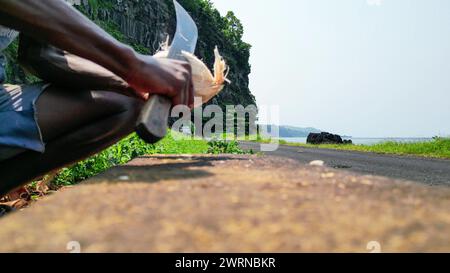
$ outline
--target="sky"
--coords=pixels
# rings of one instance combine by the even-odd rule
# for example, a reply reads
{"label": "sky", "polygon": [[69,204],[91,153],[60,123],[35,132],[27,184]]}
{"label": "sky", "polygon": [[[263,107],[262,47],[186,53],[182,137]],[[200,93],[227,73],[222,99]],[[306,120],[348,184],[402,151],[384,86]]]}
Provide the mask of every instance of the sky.
{"label": "sky", "polygon": [[232,9],[245,26],[244,40],[252,45],[251,58],[252,72],[250,76],[250,89],[256,97],[258,105],[280,105],[280,124],[304,127],[310,126],[336,133],[360,137],[426,137],[450,135],[450,0],[212,0],[216,8],[223,14]]}

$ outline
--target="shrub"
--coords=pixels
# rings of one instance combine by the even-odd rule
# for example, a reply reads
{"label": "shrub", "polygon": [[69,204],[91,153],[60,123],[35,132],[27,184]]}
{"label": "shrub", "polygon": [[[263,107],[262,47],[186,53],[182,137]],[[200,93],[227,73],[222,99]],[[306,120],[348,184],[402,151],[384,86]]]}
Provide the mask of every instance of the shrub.
{"label": "shrub", "polygon": [[228,141],[215,139],[208,142],[208,153],[213,154],[244,154],[245,152],[239,147],[238,142],[234,141]]}

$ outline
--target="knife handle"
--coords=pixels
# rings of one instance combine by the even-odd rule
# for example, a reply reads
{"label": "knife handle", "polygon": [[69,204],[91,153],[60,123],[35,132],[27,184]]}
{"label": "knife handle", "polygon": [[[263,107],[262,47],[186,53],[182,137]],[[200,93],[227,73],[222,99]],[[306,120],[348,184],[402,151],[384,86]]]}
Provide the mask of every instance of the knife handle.
{"label": "knife handle", "polygon": [[167,135],[168,122],[170,111],[172,106],[172,102],[167,98],[163,96],[159,95],[153,95],[145,104],[137,121],[136,130],[137,134],[146,142],[150,144],[156,143],[163,139]]}

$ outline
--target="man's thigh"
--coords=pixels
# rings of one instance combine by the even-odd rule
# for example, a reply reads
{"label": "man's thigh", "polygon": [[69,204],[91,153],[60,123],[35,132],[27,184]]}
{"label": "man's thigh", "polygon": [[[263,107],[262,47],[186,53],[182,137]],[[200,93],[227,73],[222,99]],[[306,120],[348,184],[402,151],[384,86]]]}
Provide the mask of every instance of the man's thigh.
{"label": "man's thigh", "polygon": [[36,103],[37,117],[38,123],[45,141],[47,142],[98,121],[130,110],[129,108],[138,107],[139,103],[136,99],[112,92],[105,91],[71,90],[67,90],[57,87],[49,87],[40,97]]}

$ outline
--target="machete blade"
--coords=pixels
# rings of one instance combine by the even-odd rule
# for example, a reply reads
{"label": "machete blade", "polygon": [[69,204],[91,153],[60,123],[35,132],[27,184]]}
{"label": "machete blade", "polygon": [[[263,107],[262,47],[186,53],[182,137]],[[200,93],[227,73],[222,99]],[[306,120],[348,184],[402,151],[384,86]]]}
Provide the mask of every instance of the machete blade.
{"label": "machete blade", "polygon": [[194,21],[185,9],[175,0],[174,0],[175,10],[176,10],[177,24],[176,32],[171,46],[169,50],[168,57],[170,59],[185,60],[181,53],[183,51],[194,53],[197,44],[198,36],[198,29]]}

